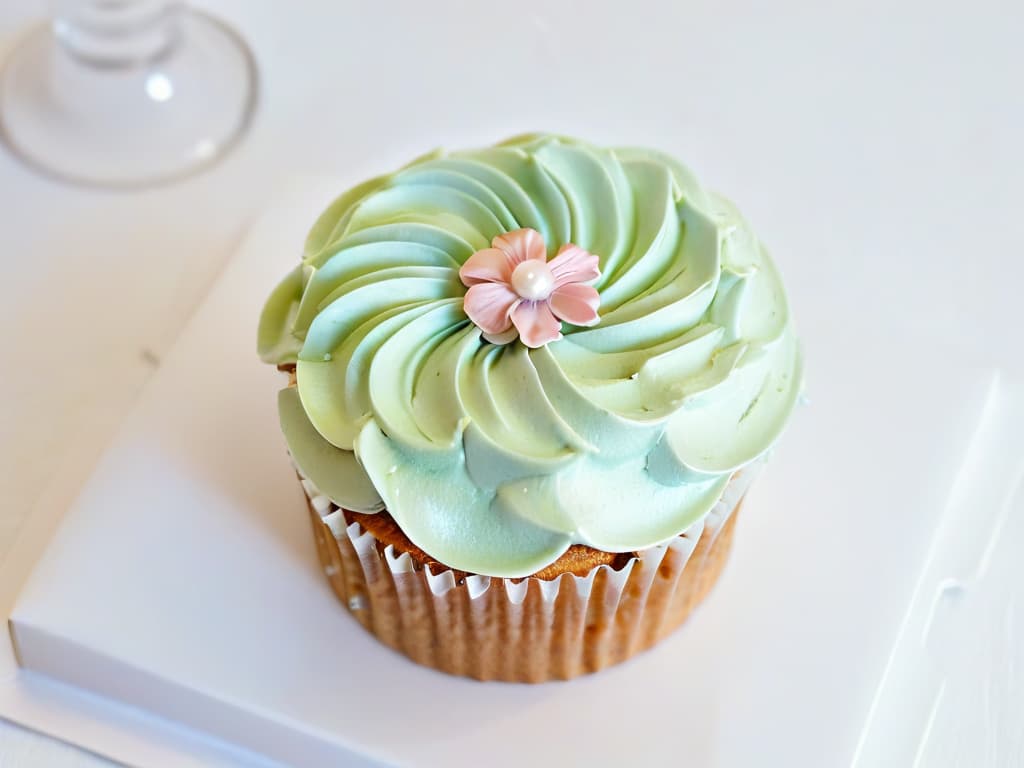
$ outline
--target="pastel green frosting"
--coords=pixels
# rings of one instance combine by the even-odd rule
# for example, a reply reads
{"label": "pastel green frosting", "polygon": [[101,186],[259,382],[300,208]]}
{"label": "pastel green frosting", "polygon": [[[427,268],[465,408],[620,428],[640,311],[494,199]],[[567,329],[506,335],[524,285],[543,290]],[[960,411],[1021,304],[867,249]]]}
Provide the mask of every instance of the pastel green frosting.
{"label": "pastel green frosting", "polygon": [[[780,434],[801,389],[801,358],[778,273],[767,252],[731,203],[703,188],[685,167],[658,152],[639,149],[604,149],[561,137],[530,134],[487,149],[424,156],[394,174],[369,180],[339,197],[320,217],[309,235],[301,263],[274,290],[259,321],[259,354],[270,364],[297,362],[297,388],[283,391],[278,402],[283,430],[294,459],[313,484],[340,506],[365,513],[386,508],[413,543],[452,568],[493,576],[523,577],[553,562],[574,542],[613,552],[641,550],[677,535],[711,511],[733,471],[760,458]],[[551,255],[568,242],[600,256],[600,323],[590,328],[563,326],[564,339],[531,351],[518,341],[502,346],[487,343],[465,313],[458,267],[497,235],[528,226],[541,232]]]}

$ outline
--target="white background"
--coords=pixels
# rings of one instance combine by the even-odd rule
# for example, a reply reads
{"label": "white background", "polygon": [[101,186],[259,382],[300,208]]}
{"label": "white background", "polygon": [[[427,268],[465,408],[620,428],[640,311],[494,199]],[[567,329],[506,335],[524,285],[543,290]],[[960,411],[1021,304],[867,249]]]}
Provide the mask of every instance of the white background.
{"label": "white background", "polygon": [[[36,176],[0,152],[0,321],[3,325],[0,401],[0,557],[12,545],[19,524],[36,509],[67,504],[131,402],[234,247],[251,217],[287,175],[308,171],[360,181],[438,145],[462,147],[537,129],[581,135],[600,143],[654,145],[679,155],[713,186],[735,199],[774,252],[785,274],[799,324],[827,316],[944,340],[952,367],[962,358],[1004,360],[1019,357],[1024,248],[1023,49],[1024,7],[1019,3],[591,3],[276,3],[204,2],[238,27],[254,49],[263,76],[260,108],[253,129],[240,148],[215,170],[176,186],[131,195],[68,188]],[[2,726],[0,763],[76,765],[89,759]],[[46,6],[43,2],[0,3],[0,48],[4,53]],[[849,352],[850,376],[886,377],[899,372],[872,368],[868,336]]]}

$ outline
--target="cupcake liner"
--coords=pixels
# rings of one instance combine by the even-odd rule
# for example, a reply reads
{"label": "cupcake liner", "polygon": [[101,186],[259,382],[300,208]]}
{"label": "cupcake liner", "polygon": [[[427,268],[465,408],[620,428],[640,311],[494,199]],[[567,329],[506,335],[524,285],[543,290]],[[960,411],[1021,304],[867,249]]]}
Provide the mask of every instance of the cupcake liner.
{"label": "cupcake liner", "polygon": [[735,474],[714,509],[701,521],[668,542],[641,551],[619,569],[600,564],[583,577],[565,573],[554,579],[529,578],[515,579],[470,575],[459,579],[453,570],[430,571],[390,545],[383,546],[356,522],[348,523],[343,512],[302,477],[320,559],[332,588],[356,619],[382,642],[420,664],[452,674],[484,680],[531,682],[571,678],[616,664],[649,647],[679,626],[710,590],[724,566],[730,548],[737,511],[758,467],[749,467]]}

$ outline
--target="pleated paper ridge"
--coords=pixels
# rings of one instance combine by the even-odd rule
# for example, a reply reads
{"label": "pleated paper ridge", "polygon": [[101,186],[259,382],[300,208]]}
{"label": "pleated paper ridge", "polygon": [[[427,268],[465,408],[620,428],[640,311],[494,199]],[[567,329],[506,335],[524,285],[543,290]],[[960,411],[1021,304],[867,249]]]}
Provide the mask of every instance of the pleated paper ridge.
{"label": "pleated paper ridge", "polygon": [[600,564],[583,577],[567,573],[553,579],[512,579],[472,575],[459,579],[451,569],[433,573],[390,545],[384,547],[357,523],[346,524],[344,511],[333,506],[304,478],[303,482],[319,555],[331,586],[356,620],[384,643],[417,663],[449,673],[484,680],[531,682],[569,679],[614,665],[655,644],[681,624],[714,585],[727,559],[738,509],[757,469],[749,467],[733,477],[718,504],[704,519],[670,541],[640,552],[619,569]]}

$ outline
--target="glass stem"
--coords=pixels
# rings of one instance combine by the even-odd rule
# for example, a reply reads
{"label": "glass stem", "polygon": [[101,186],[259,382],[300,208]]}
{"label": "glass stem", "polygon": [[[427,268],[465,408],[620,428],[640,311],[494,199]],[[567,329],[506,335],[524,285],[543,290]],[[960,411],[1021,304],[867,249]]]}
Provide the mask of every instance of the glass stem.
{"label": "glass stem", "polygon": [[182,0],[57,0],[53,26],[54,34],[64,51],[77,61],[96,67],[122,69],[149,65],[168,55],[178,44],[180,30],[179,23],[182,7]]}

